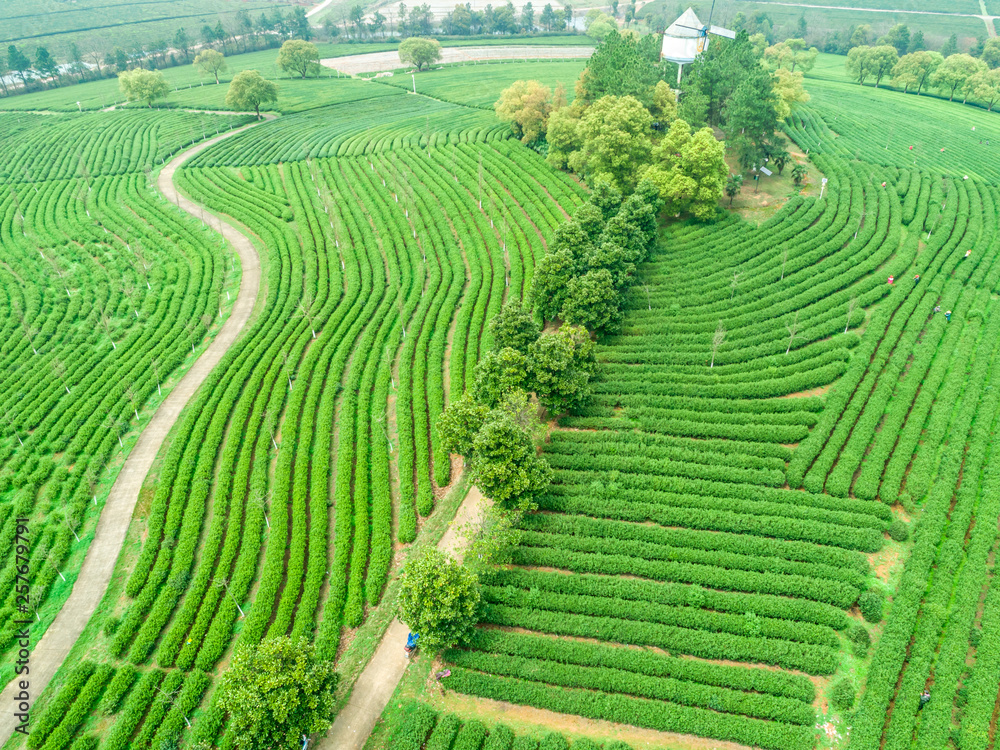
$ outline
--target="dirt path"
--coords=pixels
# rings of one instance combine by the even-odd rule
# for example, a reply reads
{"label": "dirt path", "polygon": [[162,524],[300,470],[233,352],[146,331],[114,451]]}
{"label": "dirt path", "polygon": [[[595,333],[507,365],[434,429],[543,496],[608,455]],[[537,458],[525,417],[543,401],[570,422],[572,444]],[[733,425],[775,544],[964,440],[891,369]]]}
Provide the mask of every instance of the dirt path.
{"label": "dirt path", "polygon": [[[211,226],[222,232],[235,248],[242,264],[240,288],[230,316],[214,339],[163,401],[143,430],[113,485],[79,574],[68,599],[30,655],[30,695],[37,700],[73,647],[102,599],[109,584],[129,527],[142,485],[167,435],[187,403],[237,338],[249,320],[257,299],[261,276],[260,259],[250,240],[234,229],[210,217]],[[203,142],[176,156],[160,171],[157,186],[168,200],[192,215],[201,218],[201,207],[178,194],[172,182],[173,173],[187,159],[221,140],[241,131],[255,123]],[[13,710],[0,712],[0,745],[9,739],[16,725]],[[16,679],[6,687],[0,695],[2,704],[13,708],[16,689]]]}
{"label": "dirt path", "polygon": [[[347,705],[341,710],[329,732],[316,745],[317,750],[361,750],[391,697],[408,664],[403,648],[408,634],[408,627],[397,619],[391,623],[373,657],[356,682]],[[481,509],[488,502],[476,487],[472,486],[450,525],[438,544],[438,549],[460,560],[464,554],[464,540],[458,529],[478,518]],[[393,606],[389,601],[384,606]]]}
{"label": "dirt path", "polygon": [[[500,60],[509,61],[546,59],[589,58],[594,52],[594,47],[578,46],[538,46],[525,45],[519,46],[467,47],[446,47],[442,49],[441,63],[450,63]],[[321,65],[351,75],[362,73],[394,70],[407,66],[400,61],[397,51],[387,51],[321,59]]]}
{"label": "dirt path", "polygon": [[906,10],[894,8],[879,8],[853,7],[834,5],[820,5],[790,2],[781,2],[777,0],[759,0],[758,4],[792,7],[807,9],[825,9],[880,13],[884,14],[889,13],[950,16],[978,18],[986,25],[989,36],[995,36],[996,32],[993,23],[995,16],[988,14],[984,2],[979,2],[982,14],[956,13],[941,11]]}

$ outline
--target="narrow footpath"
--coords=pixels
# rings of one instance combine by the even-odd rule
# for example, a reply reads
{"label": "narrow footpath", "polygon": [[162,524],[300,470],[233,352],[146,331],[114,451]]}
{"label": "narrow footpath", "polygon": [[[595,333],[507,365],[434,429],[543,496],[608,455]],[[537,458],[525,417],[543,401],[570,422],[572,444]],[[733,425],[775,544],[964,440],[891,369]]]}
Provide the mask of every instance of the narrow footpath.
{"label": "narrow footpath", "polygon": [[[370,662],[361,674],[354,686],[347,704],[339,713],[329,733],[316,744],[317,750],[361,750],[401,679],[409,663],[403,649],[408,633],[408,627],[396,618],[390,625]],[[466,540],[458,530],[480,517],[482,507],[489,502],[484,498],[477,487],[472,485],[453,521],[437,545],[439,550],[461,561],[464,555]],[[386,602],[385,606],[394,606],[394,602]]]}
{"label": "narrow footpath", "polygon": [[[260,259],[251,241],[237,230],[208,215],[209,225],[224,235],[238,253],[242,267],[240,288],[230,316],[214,339],[163,401],[143,430],[114,483],[97,525],[96,531],[70,595],[40,641],[30,653],[30,694],[34,700],[42,693],[66,658],[105,595],[128,530],[141,487],[166,437],[183,409],[209,374],[236,340],[251,317],[258,295],[261,277]],[[173,176],[178,167],[191,157],[220,141],[257,124],[253,123],[198,144],[174,157],[160,172],[157,187],[169,201],[200,220],[203,214],[202,207],[180,195],[173,184]],[[0,746],[10,738],[17,723],[13,713],[17,688],[15,679],[0,694],[0,704],[6,708],[0,712]]]}

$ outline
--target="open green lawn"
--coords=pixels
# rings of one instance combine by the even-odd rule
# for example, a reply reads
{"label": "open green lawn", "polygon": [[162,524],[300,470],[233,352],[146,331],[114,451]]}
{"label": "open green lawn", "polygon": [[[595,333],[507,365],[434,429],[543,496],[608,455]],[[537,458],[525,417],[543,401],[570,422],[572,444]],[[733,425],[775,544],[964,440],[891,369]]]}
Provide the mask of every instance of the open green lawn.
{"label": "open green lawn", "polygon": [[[491,109],[503,90],[517,80],[537,80],[553,89],[561,82],[566,88],[567,98],[572,102],[575,82],[586,65],[585,59],[568,62],[496,62],[488,64],[452,66],[419,74],[416,79],[417,91],[432,97],[461,104]],[[409,75],[396,75],[376,80],[380,83],[409,90],[413,82]]]}

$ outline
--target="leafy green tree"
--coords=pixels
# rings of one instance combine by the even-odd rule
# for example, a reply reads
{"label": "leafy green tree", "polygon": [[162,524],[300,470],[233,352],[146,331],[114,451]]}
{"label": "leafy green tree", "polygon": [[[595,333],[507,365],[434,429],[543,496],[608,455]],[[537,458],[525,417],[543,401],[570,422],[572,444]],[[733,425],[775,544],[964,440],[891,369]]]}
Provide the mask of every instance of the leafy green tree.
{"label": "leafy green tree", "polygon": [[549,115],[552,109],[550,88],[534,80],[520,80],[503,90],[500,97],[494,105],[494,110],[498,119],[510,123],[512,131],[526,144],[533,143],[544,135]]}
{"label": "leafy green tree", "polygon": [[910,42],[907,48],[907,54],[927,49],[924,37],[923,31],[919,30],[912,33],[911,36]]}
{"label": "leafy green tree", "polygon": [[511,562],[514,550],[520,542],[524,532],[519,527],[523,514],[516,510],[511,510],[495,504],[483,508],[479,522],[467,530],[467,536],[469,540],[468,551],[465,556],[465,564],[470,566],[474,570],[484,570],[494,566],[507,564]]}
{"label": "leafy green tree", "polygon": [[565,300],[559,317],[571,325],[578,325],[596,333],[603,333],[617,330],[621,322],[620,299],[611,273],[608,268],[594,269],[570,279]]}
{"label": "leafy green tree", "polygon": [[807,167],[803,164],[796,164],[792,170],[792,176],[794,184],[798,186],[802,184],[807,176]]}
{"label": "leafy green tree", "polygon": [[161,72],[138,68],[133,70],[120,73],[118,77],[120,89],[128,101],[145,101],[150,109],[154,100],[168,96],[171,90],[169,85]]}
{"label": "leafy green tree", "polygon": [[743,183],[743,175],[730,174],[727,180],[725,188],[725,193],[730,199],[730,206],[732,206],[734,199],[741,191]]}
{"label": "leafy green tree", "polygon": [[260,106],[278,101],[278,87],[274,82],[266,80],[255,70],[245,70],[238,73],[231,82],[225,98],[226,105],[232,109],[244,111],[253,109],[260,120]]}
{"label": "leafy green tree", "polygon": [[289,25],[292,35],[297,38],[303,40],[308,41],[312,38],[313,34],[312,26],[308,20],[305,9],[299,6],[292,9]]}
{"label": "leafy green tree", "polygon": [[442,58],[441,44],[435,39],[412,37],[403,41],[398,48],[398,54],[401,62],[415,65],[418,71]]}
{"label": "leafy green tree", "polygon": [[7,55],[7,63],[10,70],[17,73],[21,80],[23,85],[27,87],[26,73],[31,69],[31,62],[27,55],[23,53],[14,45],[9,45]]}
{"label": "leafy green tree", "polygon": [[582,142],[579,132],[580,121],[584,110],[578,102],[573,105],[552,110],[548,120],[546,139],[548,150],[547,161],[553,166],[560,169],[566,168],[573,152],[581,148]]}
{"label": "leafy green tree", "polygon": [[[564,226],[576,228],[583,232],[584,238],[581,238],[584,243],[591,243],[597,240],[605,227],[605,219],[601,209],[589,202],[581,205],[575,213],[571,222],[567,222]],[[584,251],[580,248],[574,248],[581,255]],[[565,243],[565,240],[561,237],[558,241]]]}
{"label": "leafy green tree", "polygon": [[526,32],[529,33],[533,32],[535,24],[533,4],[529,1],[523,7],[520,21],[522,29]]}
{"label": "leafy green tree", "polygon": [[883,37],[878,40],[878,45],[889,45],[895,48],[899,57],[907,53],[911,39],[910,30],[906,24],[900,23],[893,26]]}
{"label": "leafy green tree", "polygon": [[531,288],[531,298],[535,309],[547,320],[553,320],[562,308],[569,280],[574,276],[578,265],[571,251],[566,249],[554,251],[547,252],[536,265]]}
{"label": "leafy green tree", "polygon": [[953,54],[945,59],[930,78],[932,84],[949,94],[949,101],[953,100],[956,90],[964,86],[969,79],[977,73],[988,69],[987,64],[966,54]]}
{"label": "leafy green tree", "polygon": [[971,97],[988,105],[988,111],[991,111],[1000,98],[1000,69],[994,69],[979,72],[973,75],[966,84],[970,89]]}
{"label": "leafy green tree", "polygon": [[540,15],[539,20],[542,27],[547,31],[551,31],[556,22],[556,15],[551,3],[546,3]]}
{"label": "leafy green tree", "polygon": [[219,82],[219,74],[227,69],[227,64],[224,55],[220,52],[211,48],[207,48],[199,52],[195,57],[193,63],[202,74],[214,77],[217,85]]}
{"label": "leafy green tree", "polygon": [[428,652],[433,653],[458,643],[475,624],[481,596],[477,577],[467,568],[432,547],[426,547],[421,553],[406,564],[400,576],[400,588],[397,602],[400,618],[412,632],[419,634],[418,645]]}
{"label": "leafy green tree", "polygon": [[475,400],[492,408],[497,406],[505,395],[513,391],[523,389],[527,380],[527,359],[524,353],[509,347],[487,351],[475,368],[475,377],[472,392]]}
{"label": "leafy green tree", "polygon": [[554,332],[544,334],[530,347],[529,354],[534,389],[541,404],[552,414],[561,414],[584,405],[590,399],[590,381],[596,369],[595,347],[586,330],[580,327],[564,325]]}
{"label": "leafy green tree", "polygon": [[949,38],[941,49],[941,54],[945,59],[958,53],[958,35],[953,33]]}
{"label": "leafy green tree", "polygon": [[6,79],[7,75],[10,71],[6,56],[0,54],[0,88],[2,88],[4,96],[8,96],[9,92],[7,86]]}
{"label": "leafy green tree", "polygon": [[988,65],[992,69],[1000,68],[1000,37],[994,37],[986,40],[980,59]]}
{"label": "leafy green tree", "polygon": [[860,46],[870,46],[873,37],[871,25],[867,24],[860,24],[854,28],[850,38],[849,45],[852,48]]}
{"label": "leafy green tree", "polygon": [[172,42],[174,47],[178,49],[186,60],[190,58],[190,53],[191,41],[185,29],[181,27],[176,32]]}
{"label": "leafy green tree", "polygon": [[[679,119],[673,123],[667,137],[659,145],[654,156],[654,165],[645,171],[644,177],[656,185],[669,213],[689,212],[698,219],[706,220],[714,216],[725,187],[729,172],[725,159],[725,144],[717,140],[711,128],[703,128],[692,135],[688,124]],[[741,142],[752,143],[755,136],[763,141],[764,136],[752,129],[757,126],[745,118],[747,135],[740,136]]]}
{"label": "leafy green tree", "polygon": [[509,347],[526,355],[529,347],[540,335],[540,328],[530,313],[523,308],[519,300],[515,297],[511,297],[504,305],[501,310],[490,322],[490,331],[493,338],[493,346],[499,349]]}
{"label": "leafy green tree", "polygon": [[878,88],[881,81],[893,68],[897,63],[899,59],[898,53],[895,47],[890,45],[883,45],[872,48],[869,54],[868,63],[871,71],[871,75],[875,78],[875,88]]}
{"label": "leafy green tree", "polygon": [[776,98],[775,106],[778,122],[784,122],[791,113],[793,105],[810,101],[810,96],[804,86],[804,77],[801,71],[790,71],[786,69],[779,69],[774,73],[772,88]]}
{"label": "leafy green tree", "polygon": [[[592,251],[587,254],[584,260],[590,274],[598,270],[605,270],[610,274],[613,290],[620,290],[628,286],[634,278],[636,270],[634,255],[616,242],[606,241],[595,245]],[[599,330],[601,326],[589,325],[578,317],[583,313],[579,306],[584,302],[577,292],[583,290],[573,289],[572,284],[567,288],[567,297],[560,315],[564,320],[582,325],[593,331]],[[609,322],[618,322],[620,317],[617,310],[610,313]],[[608,295],[608,301],[617,305],[621,302],[616,295]],[[569,311],[570,306],[578,309],[576,313]],[[574,277],[575,281],[583,277]]]}
{"label": "leafy green tree", "polygon": [[276,63],[279,68],[289,74],[295,73],[304,79],[308,73],[314,70],[318,70],[319,62],[319,53],[315,44],[302,40],[286,40],[280,48]]}
{"label": "leafy green tree", "polygon": [[220,686],[220,706],[229,716],[229,728],[238,739],[239,750],[293,749],[301,747],[301,736],[325,732],[331,724],[334,714],[334,694],[338,679],[332,662],[317,659],[313,645],[304,638],[293,640],[289,636],[266,640],[256,645],[238,647],[230,669],[223,674]]}
{"label": "leafy green tree", "polygon": [[713,125],[720,125],[724,120],[725,110],[738,85],[749,72],[753,72],[760,67],[763,51],[759,53],[745,33],[740,33],[734,41],[714,40],[706,52],[699,56],[694,63],[687,67],[689,81],[682,96],[678,116],[695,126],[707,122]]}
{"label": "leafy green tree", "polygon": [[893,84],[902,87],[905,94],[913,87],[918,95],[934,73],[944,60],[940,53],[931,51],[916,51],[903,56],[895,65],[891,73]]}
{"label": "leafy green tree", "polygon": [[778,110],[779,98],[770,75],[761,68],[746,74],[726,106],[725,132],[729,142],[737,149],[744,167],[755,160],[747,156],[763,154],[765,144],[773,139],[774,133],[778,126]]}
{"label": "leafy green tree", "polygon": [[538,455],[529,435],[506,412],[494,411],[476,436],[473,445],[473,455],[470,465],[470,476],[474,484],[488,497],[505,508],[525,511],[531,509],[535,497],[548,486],[552,475],[551,469],[546,461]]}
{"label": "leafy green tree", "polygon": [[50,78],[56,76],[58,72],[58,64],[46,47],[40,45],[36,50],[34,68],[43,78]]}
{"label": "leafy green tree", "polygon": [[847,72],[862,86],[866,79],[872,74],[871,47],[867,46],[857,46],[852,48],[848,54],[847,59],[845,64]]}
{"label": "leafy green tree", "polygon": [[650,132],[652,117],[646,108],[632,96],[608,96],[599,99],[586,110],[580,122],[579,131],[582,142],[581,150],[572,154],[568,164],[576,171],[585,171],[588,177],[608,179],[624,193],[632,192],[636,183],[640,166],[648,162],[652,151]]}
{"label": "leafy green tree", "polygon": [[631,32],[623,33],[610,29],[588,61],[582,79],[580,97],[584,102],[592,103],[604,96],[632,96],[645,105],[651,104],[655,86],[664,74],[660,61],[660,42],[656,35],[647,35],[640,38]]}
{"label": "leafy green tree", "polygon": [[621,207],[623,198],[621,191],[616,188],[610,181],[604,180],[595,180],[592,186],[589,202],[593,205],[599,208],[605,221],[617,214]]}
{"label": "leafy green tree", "polygon": [[466,393],[459,399],[452,402],[443,412],[438,419],[437,424],[438,436],[445,451],[452,454],[457,454],[471,459],[475,436],[481,429],[489,414],[489,408],[475,401],[470,393]]}

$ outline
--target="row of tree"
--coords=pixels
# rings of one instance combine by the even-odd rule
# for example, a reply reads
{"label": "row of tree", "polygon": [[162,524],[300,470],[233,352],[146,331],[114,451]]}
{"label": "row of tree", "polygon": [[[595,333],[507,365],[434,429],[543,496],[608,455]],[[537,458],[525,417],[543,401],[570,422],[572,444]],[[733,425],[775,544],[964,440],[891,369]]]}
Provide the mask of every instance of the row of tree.
{"label": "row of tree", "polygon": [[968,54],[958,53],[945,57],[935,51],[918,51],[899,56],[896,49],[890,45],[856,47],[849,52],[846,63],[847,72],[861,85],[871,79],[877,88],[887,76],[894,85],[906,93],[912,91],[918,95],[927,88],[935,88],[953,100],[958,93],[966,103],[970,99],[986,103],[990,111],[1000,98],[1000,40],[991,40],[987,47],[989,55],[980,60]]}
{"label": "row of tree", "polygon": [[[4,95],[39,87],[56,86],[113,76],[130,69],[141,68],[156,70],[190,63],[199,50],[214,49],[226,54],[238,54],[281,45],[287,39],[310,40],[315,35],[302,7],[294,7],[285,15],[277,8],[253,18],[245,9],[240,9],[225,23],[220,19],[214,24],[204,24],[198,35],[191,34],[183,27],[178,29],[172,38],[110,47],[95,39],[88,43],[70,43],[65,60],[60,63],[45,45],[35,48],[33,57],[15,45],[8,46],[5,56],[0,50],[0,84]],[[12,76],[21,85],[11,87],[7,80]]]}

